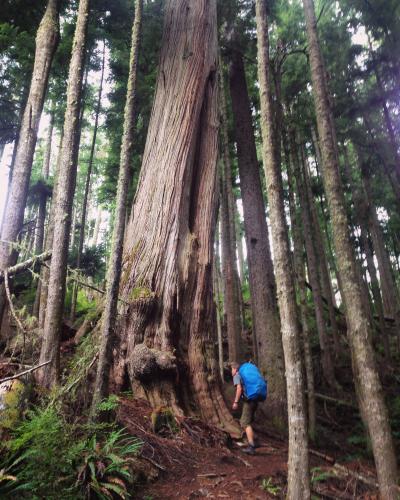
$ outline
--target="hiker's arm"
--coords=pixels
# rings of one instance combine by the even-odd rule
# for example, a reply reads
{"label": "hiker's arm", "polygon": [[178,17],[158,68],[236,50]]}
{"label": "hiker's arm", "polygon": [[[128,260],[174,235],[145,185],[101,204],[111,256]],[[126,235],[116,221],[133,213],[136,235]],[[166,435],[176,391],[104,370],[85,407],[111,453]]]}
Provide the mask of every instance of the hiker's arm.
{"label": "hiker's arm", "polygon": [[235,399],[233,405],[234,410],[238,405],[238,403],[242,394],[243,390],[242,391],[242,386],[243,385],[239,384],[236,386],[236,390]]}

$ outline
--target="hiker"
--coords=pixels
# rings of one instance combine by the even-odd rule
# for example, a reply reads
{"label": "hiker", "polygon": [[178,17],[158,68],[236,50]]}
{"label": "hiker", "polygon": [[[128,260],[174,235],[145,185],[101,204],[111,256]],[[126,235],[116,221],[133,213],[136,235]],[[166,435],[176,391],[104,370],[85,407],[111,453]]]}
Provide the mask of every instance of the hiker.
{"label": "hiker", "polygon": [[245,431],[249,446],[242,451],[248,454],[255,455],[256,444],[254,436],[254,432],[252,426],[259,401],[265,401],[267,393],[267,387],[266,383],[258,369],[253,363],[245,363],[240,366],[237,362],[232,362],[231,367],[233,383],[236,388],[235,398],[232,407],[233,410],[237,410],[239,402],[242,398],[243,402],[243,407],[240,422],[241,426]]}

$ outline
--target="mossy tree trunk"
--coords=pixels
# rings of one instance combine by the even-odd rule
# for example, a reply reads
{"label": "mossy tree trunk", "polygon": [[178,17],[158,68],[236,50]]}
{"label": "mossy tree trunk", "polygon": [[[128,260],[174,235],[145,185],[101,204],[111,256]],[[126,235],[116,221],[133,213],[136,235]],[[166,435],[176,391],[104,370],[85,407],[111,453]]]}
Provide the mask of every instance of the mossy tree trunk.
{"label": "mossy tree trunk", "polygon": [[136,0],[134,18],[132,29],[131,45],[126,100],[125,105],[123,131],[121,145],[120,167],[118,181],[117,196],[113,230],[112,243],[108,268],[105,304],[101,327],[102,331],[101,344],[91,411],[95,415],[97,404],[108,395],[109,387],[110,368],[112,361],[112,351],[115,340],[115,326],[117,315],[118,299],[125,229],[125,219],[133,146],[136,110],[136,99],[137,73],[143,2],[142,0]]}
{"label": "mossy tree trunk", "polygon": [[295,286],[291,260],[288,232],[286,224],[284,205],[282,175],[276,156],[272,102],[269,78],[269,48],[267,6],[265,0],[256,0],[257,43],[258,61],[258,72],[260,88],[261,122],[263,160],[266,177],[267,191],[270,213],[275,272],[280,315],[286,374],[289,430],[288,473],[288,484],[287,497],[291,499],[309,499],[310,494],[306,404],[304,394],[304,381],[301,350],[300,330],[295,293]]}
{"label": "mossy tree trunk", "polygon": [[349,343],[352,355],[353,369],[361,411],[370,435],[377,471],[381,494],[384,499],[395,499],[397,495],[398,474],[393,442],[386,405],[384,400],[382,388],[378,375],[371,340],[371,328],[362,298],[362,291],[357,272],[355,258],[350,240],[344,196],[340,178],[336,139],[323,60],[317,33],[317,24],[312,0],[303,0],[306,22],[312,81],[318,128],[321,145],[323,176],[324,185],[332,221],[333,237],[339,272],[341,278],[343,297],[345,304]]}
{"label": "mossy tree trunk", "polygon": [[82,84],[85,55],[86,36],[89,11],[89,0],[80,0],[69,70],[69,77],[67,89],[67,104],[64,121],[61,155],[58,177],[57,196],[55,202],[54,229],[46,311],[40,357],[40,363],[52,360],[49,364],[40,369],[37,374],[39,383],[45,387],[51,387],[57,382],[59,375],[60,353],[60,337],[66,285],[67,259],[70,233],[72,205],[75,190],[76,178],[76,145],[78,137],[79,121],[81,105]]}
{"label": "mossy tree trunk", "polygon": [[[15,161],[10,182],[5,209],[0,241],[0,269],[3,270],[15,263],[18,253],[16,249],[12,244],[17,242],[23,225],[24,214],[28,193],[29,184],[40,119],[42,112],[53,58],[59,39],[59,9],[58,0],[48,0],[46,10],[38,29],[36,37],[36,44],[34,64],[28,98],[23,113],[15,155]],[[0,286],[0,323],[2,317],[5,301],[5,288]]]}

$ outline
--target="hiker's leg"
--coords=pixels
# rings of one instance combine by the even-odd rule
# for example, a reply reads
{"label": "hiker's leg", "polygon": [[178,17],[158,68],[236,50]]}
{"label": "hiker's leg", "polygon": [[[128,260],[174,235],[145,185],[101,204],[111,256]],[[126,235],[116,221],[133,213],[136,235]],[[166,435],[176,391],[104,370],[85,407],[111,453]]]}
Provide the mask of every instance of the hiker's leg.
{"label": "hiker's leg", "polygon": [[251,425],[248,425],[245,429],[246,434],[248,442],[250,446],[254,447],[254,433],[253,429]]}

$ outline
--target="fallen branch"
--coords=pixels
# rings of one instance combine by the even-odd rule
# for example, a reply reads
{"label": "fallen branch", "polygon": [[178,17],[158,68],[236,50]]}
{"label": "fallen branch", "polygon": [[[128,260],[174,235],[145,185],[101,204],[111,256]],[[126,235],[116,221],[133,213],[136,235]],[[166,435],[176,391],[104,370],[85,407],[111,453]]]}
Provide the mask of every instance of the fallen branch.
{"label": "fallen branch", "polygon": [[358,472],[356,472],[340,464],[336,463],[335,463],[333,467],[333,470],[339,474],[344,474],[352,477],[370,486],[375,488],[379,488],[378,484],[374,479],[366,477],[366,476]]}
{"label": "fallen branch", "polygon": [[25,330],[22,324],[15,311],[9,287],[8,274],[9,270],[5,268],[4,273],[4,279],[6,294],[10,309],[10,311],[12,315],[17,323],[19,329],[23,332],[24,338],[24,345],[25,343]]}
{"label": "fallen branch", "polygon": [[[335,398],[318,393],[315,393],[315,397],[322,400],[327,401],[334,403],[338,405],[345,406],[349,407],[358,411],[358,407],[354,404],[350,402],[344,400],[340,400]],[[309,391],[305,391],[306,393]]]}
{"label": "fallen branch", "polygon": [[167,470],[166,467],[163,466],[159,464],[152,459],[143,455],[140,455],[140,459],[141,458],[147,461],[157,468],[162,471],[166,471]]}
{"label": "fallen branch", "polygon": [[5,379],[0,379],[0,383],[2,383],[6,382],[10,380],[17,379],[40,368],[50,363],[52,361],[50,360],[45,362],[44,362],[20,373],[9,377],[3,378]]}
{"label": "fallen branch", "polygon": [[34,265],[34,264],[38,263],[42,264],[43,263],[51,258],[51,251],[48,251],[41,254],[34,256],[27,260],[9,268],[3,271],[0,271],[0,283],[4,281],[5,277],[5,273],[7,273],[9,277],[20,273],[28,269]]}

